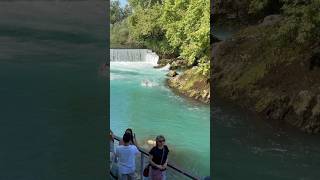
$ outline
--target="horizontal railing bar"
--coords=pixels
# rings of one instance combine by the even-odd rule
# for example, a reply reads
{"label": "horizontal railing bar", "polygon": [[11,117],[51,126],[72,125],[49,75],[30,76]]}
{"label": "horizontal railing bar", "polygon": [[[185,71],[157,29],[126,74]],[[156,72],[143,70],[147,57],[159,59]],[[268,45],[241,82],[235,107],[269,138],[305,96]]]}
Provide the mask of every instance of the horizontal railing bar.
{"label": "horizontal railing bar", "polygon": [[[199,180],[199,178],[197,178],[190,174],[181,170],[175,166],[170,164],[171,163],[168,163],[168,167],[169,167],[178,172],[186,176],[191,179],[195,180]],[[149,156],[149,153],[147,152],[142,148],[137,146],[138,150],[143,154],[147,156]],[[114,139],[120,142],[121,140],[121,138],[117,136],[114,136]]]}
{"label": "horizontal railing bar", "polygon": [[119,178],[110,171],[110,175],[115,179],[117,180]]}

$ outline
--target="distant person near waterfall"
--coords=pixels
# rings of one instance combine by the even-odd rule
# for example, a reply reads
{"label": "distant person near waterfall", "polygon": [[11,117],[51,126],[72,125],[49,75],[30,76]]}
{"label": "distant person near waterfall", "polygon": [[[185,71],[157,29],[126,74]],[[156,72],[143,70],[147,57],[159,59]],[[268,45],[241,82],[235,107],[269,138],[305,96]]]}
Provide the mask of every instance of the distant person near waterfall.
{"label": "distant person near waterfall", "polygon": [[134,180],[136,179],[135,174],[135,168],[136,170],[135,163],[135,159],[139,152],[136,146],[130,144],[131,139],[131,135],[129,133],[125,133],[123,136],[122,140],[124,143],[123,145],[119,145],[116,150],[116,157],[118,157],[119,175],[119,180]]}
{"label": "distant person near waterfall", "polygon": [[156,146],[155,146],[150,150],[149,155],[149,160],[151,167],[149,176],[151,180],[166,180],[166,170],[168,162],[168,156],[169,150],[167,146],[165,144],[165,140],[164,136],[160,135],[156,137]]}
{"label": "distant person near waterfall", "polygon": [[[136,138],[135,133],[133,133],[132,129],[128,128],[127,130],[126,128],[125,135],[126,133],[130,134],[130,142],[128,142],[132,145],[134,145],[138,146]],[[122,139],[119,143],[119,145],[124,145],[124,143]]]}

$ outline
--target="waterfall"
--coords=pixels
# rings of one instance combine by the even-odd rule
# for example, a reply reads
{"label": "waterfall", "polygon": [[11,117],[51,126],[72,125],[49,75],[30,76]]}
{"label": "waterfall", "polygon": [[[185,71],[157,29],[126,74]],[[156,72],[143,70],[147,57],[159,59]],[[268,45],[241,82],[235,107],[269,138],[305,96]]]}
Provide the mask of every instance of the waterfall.
{"label": "waterfall", "polygon": [[156,65],[158,60],[159,60],[159,56],[155,53],[148,49],[110,49],[110,61],[113,62],[144,62],[149,63],[153,65]]}

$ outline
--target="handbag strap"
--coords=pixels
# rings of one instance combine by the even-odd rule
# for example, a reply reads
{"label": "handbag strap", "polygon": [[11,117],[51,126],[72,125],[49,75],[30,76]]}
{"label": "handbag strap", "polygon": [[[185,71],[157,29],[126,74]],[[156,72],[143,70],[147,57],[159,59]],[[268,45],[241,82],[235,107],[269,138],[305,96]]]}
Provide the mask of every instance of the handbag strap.
{"label": "handbag strap", "polygon": [[163,151],[161,161],[160,165],[162,165],[164,155],[164,151],[165,147],[163,147]]}
{"label": "handbag strap", "polygon": [[[164,148],[163,146],[163,151],[161,160],[160,165],[162,165],[164,154]],[[147,167],[151,166],[153,166],[149,163]]]}

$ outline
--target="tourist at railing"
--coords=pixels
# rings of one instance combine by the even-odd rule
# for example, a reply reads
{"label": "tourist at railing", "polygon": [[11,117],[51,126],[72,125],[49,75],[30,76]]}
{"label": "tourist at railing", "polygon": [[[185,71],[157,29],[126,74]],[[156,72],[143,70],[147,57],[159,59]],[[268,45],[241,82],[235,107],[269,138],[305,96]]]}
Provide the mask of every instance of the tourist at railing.
{"label": "tourist at railing", "polygon": [[131,145],[130,143],[132,135],[129,133],[125,133],[123,136],[122,140],[124,144],[123,145],[119,145],[116,149],[116,156],[118,159],[118,170],[119,174],[118,179],[121,180],[135,180],[135,168],[136,170],[135,163],[135,159],[139,152],[136,146],[135,145]]}
{"label": "tourist at railing", "polygon": [[[133,133],[132,129],[128,128],[129,129],[126,129],[125,133],[131,134],[130,135],[130,144],[133,145],[134,145],[138,146],[136,138],[135,133]],[[123,145],[124,143],[122,139],[119,143],[119,145]]]}
{"label": "tourist at railing", "polygon": [[168,156],[169,150],[167,146],[165,144],[165,140],[164,136],[160,135],[156,137],[156,146],[155,146],[150,150],[149,155],[149,160],[151,167],[149,176],[151,180],[166,180],[166,170],[168,162]]}

